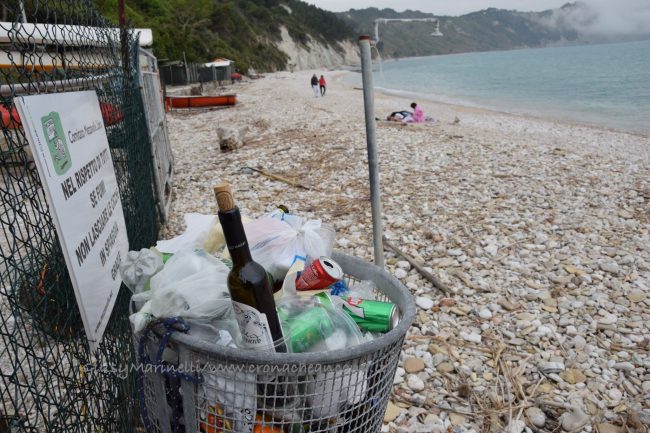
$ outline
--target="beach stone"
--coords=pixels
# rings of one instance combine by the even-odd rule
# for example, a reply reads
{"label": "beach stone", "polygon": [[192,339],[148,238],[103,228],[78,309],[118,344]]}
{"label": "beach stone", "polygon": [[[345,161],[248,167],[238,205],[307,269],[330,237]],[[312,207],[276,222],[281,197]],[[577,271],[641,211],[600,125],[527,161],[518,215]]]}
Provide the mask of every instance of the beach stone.
{"label": "beach stone", "polygon": [[480,310],[479,311],[478,315],[483,319],[488,319],[492,318],[492,313],[489,309],[485,308],[484,308]]}
{"label": "beach stone", "polygon": [[387,407],[386,412],[384,416],[384,422],[387,423],[395,420],[399,415],[401,411],[401,408],[397,406],[393,403],[389,401]]}
{"label": "beach stone", "polygon": [[451,423],[453,426],[457,426],[461,425],[465,423],[466,419],[463,415],[455,413],[456,412],[451,412],[449,415],[449,419]]}
{"label": "beach stone", "polygon": [[580,370],[576,369],[568,369],[561,373],[560,372],[560,377],[568,383],[571,384],[581,383],[585,382],[587,378],[584,373]]}
{"label": "beach stone", "polygon": [[453,372],[455,368],[454,367],[452,363],[448,362],[442,362],[436,366],[436,370],[441,373],[449,373]]}
{"label": "beach stone", "polygon": [[546,422],[546,415],[542,410],[537,407],[529,407],[526,411],[526,415],[534,426],[539,427],[543,427]]}
{"label": "beach stone", "polygon": [[458,249],[449,249],[447,252],[448,255],[455,257],[461,256],[463,254],[462,250]]}
{"label": "beach stone", "polygon": [[623,394],[620,390],[616,388],[611,388],[607,393],[608,396],[611,401],[614,405],[618,404],[622,398]]}
{"label": "beach stone", "polygon": [[507,433],[520,433],[525,429],[526,425],[526,423],[522,420],[517,420],[511,420],[506,430]]}
{"label": "beach stone", "polygon": [[489,381],[491,381],[494,377],[493,373],[488,371],[485,371],[482,376],[484,380]]}
{"label": "beach stone", "polygon": [[406,271],[409,271],[411,268],[411,266],[409,262],[407,261],[398,261],[397,263],[397,267]]}
{"label": "beach stone", "polygon": [[606,261],[605,262],[601,262],[599,265],[601,270],[602,270],[606,272],[614,274],[618,274],[620,270],[619,266],[616,262],[612,262]]}
{"label": "beach stone", "polygon": [[562,427],[565,431],[569,432],[573,432],[578,430],[585,426],[590,420],[590,417],[586,414],[579,408],[573,406],[570,410],[561,415],[559,419]]}
{"label": "beach stone", "polygon": [[600,433],[621,433],[622,429],[618,426],[608,423],[601,423],[596,425],[597,431]]}
{"label": "beach stone", "polygon": [[400,268],[397,268],[394,273],[395,277],[399,279],[403,279],[407,277],[408,273],[404,269]]}
{"label": "beach stone", "polygon": [[617,370],[621,370],[629,372],[633,370],[634,370],[634,365],[630,362],[618,362],[613,365],[613,368]]}
{"label": "beach stone", "polygon": [[560,362],[541,362],[538,367],[541,372],[545,374],[559,373],[565,370],[565,366],[564,363]]}
{"label": "beach stone", "polygon": [[425,386],[423,380],[418,377],[418,376],[414,374],[410,374],[407,378],[407,386],[412,390],[416,392],[418,392],[424,390]]}
{"label": "beach stone", "polygon": [[643,291],[639,290],[634,290],[629,293],[628,298],[632,303],[637,303],[641,302],[645,300],[647,296]]}
{"label": "beach stone", "polygon": [[613,325],[617,323],[618,319],[617,315],[607,313],[603,318],[598,319],[598,323],[604,325]]}
{"label": "beach stone", "polygon": [[413,357],[405,360],[404,364],[404,368],[407,373],[417,373],[425,369],[425,365],[424,361],[420,358],[413,358]]}
{"label": "beach stone", "polygon": [[479,343],[482,341],[482,337],[478,333],[472,332],[468,333],[464,332],[461,331],[460,336],[463,340],[475,343]]}
{"label": "beach stone", "polygon": [[432,308],[434,306],[434,302],[431,298],[422,296],[420,296],[416,298],[416,303],[420,308],[424,310],[428,310]]}
{"label": "beach stone", "polygon": [[444,307],[450,307],[454,305],[455,305],[456,301],[454,299],[450,298],[442,298],[439,302],[439,306]]}

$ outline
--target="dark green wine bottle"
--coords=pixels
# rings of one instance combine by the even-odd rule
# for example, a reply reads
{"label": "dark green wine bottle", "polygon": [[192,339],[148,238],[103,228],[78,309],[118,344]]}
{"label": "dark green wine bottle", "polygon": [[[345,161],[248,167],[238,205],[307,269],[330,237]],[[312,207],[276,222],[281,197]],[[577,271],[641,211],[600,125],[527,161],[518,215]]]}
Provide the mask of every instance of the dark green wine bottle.
{"label": "dark green wine bottle", "polygon": [[227,283],[242,338],[242,345],[250,349],[268,351],[286,352],[281,326],[277,313],[272,289],[267,273],[263,267],[252,259],[242,222],[239,209],[235,206],[230,185],[226,183],[218,184],[214,189],[219,209],[218,215],[223,231],[226,243],[232,260],[233,266],[228,276]]}

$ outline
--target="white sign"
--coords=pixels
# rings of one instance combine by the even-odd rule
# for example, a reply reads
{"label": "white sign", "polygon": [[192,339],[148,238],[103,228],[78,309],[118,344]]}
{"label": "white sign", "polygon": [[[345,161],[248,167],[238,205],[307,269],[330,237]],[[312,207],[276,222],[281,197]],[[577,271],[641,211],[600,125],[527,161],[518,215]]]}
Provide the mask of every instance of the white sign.
{"label": "white sign", "polygon": [[121,280],[118,269],[121,261],[128,253],[128,241],[121,200],[98,99],[94,91],[38,95],[14,98],[16,105],[31,148],[56,226],[90,347],[94,351],[101,340],[120,288]]}

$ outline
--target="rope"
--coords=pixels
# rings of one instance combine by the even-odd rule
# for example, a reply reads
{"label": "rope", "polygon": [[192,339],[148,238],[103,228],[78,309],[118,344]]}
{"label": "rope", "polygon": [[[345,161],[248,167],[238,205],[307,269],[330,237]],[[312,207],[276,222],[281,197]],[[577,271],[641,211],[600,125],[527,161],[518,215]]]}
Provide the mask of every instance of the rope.
{"label": "rope", "polygon": [[[181,415],[182,399],[179,390],[180,386],[179,379],[198,384],[203,381],[199,376],[176,370],[175,366],[163,360],[164,351],[173,333],[178,332],[186,333],[191,329],[180,317],[173,317],[162,320],[157,320],[150,323],[141,336],[138,343],[138,354],[140,365],[138,369],[137,381],[140,407],[142,419],[147,433],[154,432],[146,404],[145,393],[145,371],[152,367],[151,371],[160,372],[169,380],[169,393],[172,404],[172,428],[175,433],[181,433],[181,425],[179,421]],[[146,351],[146,344],[151,330],[162,323],[164,330],[159,343],[154,362],[151,361]],[[165,398],[157,403],[165,404]]]}

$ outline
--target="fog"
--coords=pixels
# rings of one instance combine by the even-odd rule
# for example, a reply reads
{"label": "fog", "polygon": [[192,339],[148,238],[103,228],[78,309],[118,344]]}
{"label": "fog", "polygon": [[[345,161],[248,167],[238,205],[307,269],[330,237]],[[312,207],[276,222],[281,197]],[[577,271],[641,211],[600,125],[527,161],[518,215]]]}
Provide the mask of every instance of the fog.
{"label": "fog", "polygon": [[556,10],[551,18],[544,22],[552,26],[565,26],[574,28],[584,34],[601,35],[605,36],[650,34],[650,0],[620,0],[616,1],[606,0],[587,0],[575,8]]}
{"label": "fog", "polygon": [[[575,8],[570,11],[556,11],[551,19],[544,21],[549,25],[571,26],[585,34],[594,34],[606,36],[644,34],[650,34],[650,0],[581,0],[586,7]],[[491,7],[513,10],[526,11],[539,11],[558,8],[572,0],[458,0],[454,1],[444,0],[402,0],[397,2],[390,0],[305,0],[325,10],[341,12],[351,8],[360,9],[371,7],[384,8],[391,8],[397,11],[408,9],[432,13],[436,15],[459,15],[477,11]]]}

